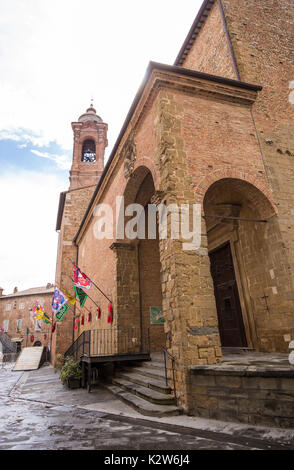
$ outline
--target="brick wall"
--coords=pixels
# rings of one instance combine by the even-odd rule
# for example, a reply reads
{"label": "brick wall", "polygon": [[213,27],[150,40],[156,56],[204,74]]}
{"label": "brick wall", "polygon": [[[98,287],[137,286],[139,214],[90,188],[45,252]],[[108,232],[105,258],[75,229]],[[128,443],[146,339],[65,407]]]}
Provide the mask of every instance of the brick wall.
{"label": "brick wall", "polygon": [[[36,321],[32,312],[33,302],[38,301],[51,318],[51,313],[52,289],[48,292],[32,295],[19,295],[10,297],[6,296],[0,297],[0,325],[3,326],[5,320],[9,320],[7,335],[11,338],[15,338],[22,339],[21,346],[23,348],[27,346],[33,346],[36,341],[40,341],[43,346],[47,346],[50,344],[51,332],[51,326],[46,325],[41,319],[42,331],[35,331]],[[17,320],[22,320],[21,325],[21,330],[17,332]],[[27,329],[29,330],[29,334],[27,336]],[[30,340],[33,335],[33,342]],[[9,310],[6,309],[8,305]]]}
{"label": "brick wall", "polygon": [[236,72],[235,72],[231,55],[221,14],[217,0],[212,7],[208,17],[197,36],[197,39],[192,46],[182,66],[186,68],[224,77],[229,78],[236,79]]}

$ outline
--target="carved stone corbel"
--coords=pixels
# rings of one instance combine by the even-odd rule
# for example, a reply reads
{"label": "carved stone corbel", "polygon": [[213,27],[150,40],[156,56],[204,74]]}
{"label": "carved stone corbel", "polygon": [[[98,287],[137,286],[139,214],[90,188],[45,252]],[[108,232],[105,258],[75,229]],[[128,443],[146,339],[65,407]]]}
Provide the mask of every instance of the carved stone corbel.
{"label": "carved stone corbel", "polygon": [[125,144],[123,148],[121,153],[122,157],[124,160],[124,175],[126,179],[130,177],[134,168],[134,166],[136,159],[136,145],[134,139],[134,135],[130,135]]}

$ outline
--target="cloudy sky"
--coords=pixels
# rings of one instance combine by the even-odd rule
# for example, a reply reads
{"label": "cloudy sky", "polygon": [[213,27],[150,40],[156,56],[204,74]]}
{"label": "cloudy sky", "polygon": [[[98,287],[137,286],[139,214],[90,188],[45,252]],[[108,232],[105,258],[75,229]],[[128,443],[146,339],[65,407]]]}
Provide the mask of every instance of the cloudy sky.
{"label": "cloudy sky", "polygon": [[68,189],[68,176],[72,154],[72,137],[71,122],[76,121],[89,105],[92,97],[97,112],[109,126],[108,140],[109,144],[105,157],[106,161],[114,144],[133,99],[141,83],[150,60],[169,64],[173,63],[199,9],[202,0],[149,0],[145,2],[133,0],[49,0],[0,0],[0,187],[1,209],[0,252],[0,286],[4,288],[4,294],[10,293],[16,285],[20,290],[54,281],[56,260],[57,236],[55,229],[59,192]]}

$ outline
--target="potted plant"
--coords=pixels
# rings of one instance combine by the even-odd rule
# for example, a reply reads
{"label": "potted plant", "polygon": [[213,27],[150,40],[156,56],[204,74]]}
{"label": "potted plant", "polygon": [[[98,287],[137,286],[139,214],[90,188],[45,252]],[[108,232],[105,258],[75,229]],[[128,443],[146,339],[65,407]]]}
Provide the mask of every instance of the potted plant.
{"label": "potted plant", "polygon": [[75,361],[72,357],[67,357],[65,360],[64,364],[61,369],[60,378],[62,383],[67,385],[70,388],[79,388],[80,386],[80,381],[82,377],[82,370],[80,366],[79,362]]}

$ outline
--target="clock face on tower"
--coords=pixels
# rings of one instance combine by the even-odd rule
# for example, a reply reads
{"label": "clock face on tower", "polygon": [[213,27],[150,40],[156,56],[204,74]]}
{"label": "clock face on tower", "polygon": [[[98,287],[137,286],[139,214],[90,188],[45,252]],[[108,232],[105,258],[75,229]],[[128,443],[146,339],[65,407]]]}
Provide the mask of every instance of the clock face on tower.
{"label": "clock face on tower", "polygon": [[96,160],[96,153],[95,142],[91,140],[87,140],[83,143],[82,154],[82,159],[81,157],[82,162],[95,162]]}

